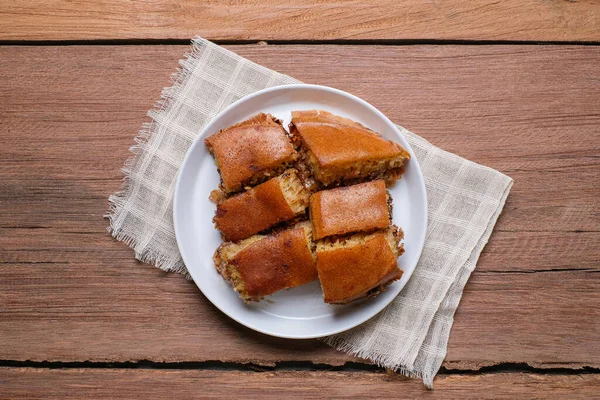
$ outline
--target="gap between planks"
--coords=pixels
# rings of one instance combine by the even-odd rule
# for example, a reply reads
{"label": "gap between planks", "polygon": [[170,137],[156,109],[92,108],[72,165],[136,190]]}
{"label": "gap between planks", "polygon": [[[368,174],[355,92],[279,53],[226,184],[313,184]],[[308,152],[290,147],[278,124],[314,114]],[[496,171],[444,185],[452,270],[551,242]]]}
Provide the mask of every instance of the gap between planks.
{"label": "gap between planks", "polygon": [[[51,361],[30,361],[0,360],[0,367],[50,369],[137,369],[182,370],[231,371],[255,372],[308,371],[341,372],[366,372],[396,374],[392,370],[372,364],[353,362],[346,362],[340,365],[334,365],[323,363],[316,363],[309,361],[282,361],[269,365],[250,363],[227,362],[216,360],[193,362],[157,362],[149,360],[118,362],[95,362],[89,361],[73,362]],[[506,362],[475,368],[451,368],[442,366],[437,375],[479,375],[499,373],[533,373],[543,375],[567,375],[600,374],[600,369],[589,366],[567,367],[536,367],[526,363],[517,363]]]}
{"label": "gap between planks", "polygon": [[[236,45],[284,45],[288,46],[299,45],[342,45],[365,46],[398,46],[431,45],[443,46],[448,45],[479,45],[483,46],[498,45],[510,45],[533,46],[543,45],[554,46],[562,45],[591,46],[600,46],[600,41],[555,41],[513,40],[455,40],[433,39],[362,39],[308,40],[210,40],[215,44],[223,46]],[[0,40],[0,46],[85,46],[94,45],[103,46],[112,45],[116,46],[139,45],[189,45],[192,37],[184,39],[156,39],[152,38],[142,39],[105,39],[51,40]]]}

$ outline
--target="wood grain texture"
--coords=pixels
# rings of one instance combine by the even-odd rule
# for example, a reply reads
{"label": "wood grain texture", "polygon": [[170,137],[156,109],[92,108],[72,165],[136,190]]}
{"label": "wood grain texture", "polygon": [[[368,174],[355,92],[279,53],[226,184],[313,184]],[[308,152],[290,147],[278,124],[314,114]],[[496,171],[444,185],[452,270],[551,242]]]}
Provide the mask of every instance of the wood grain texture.
{"label": "wood grain texture", "polygon": [[264,372],[193,371],[105,369],[74,369],[60,370],[25,368],[0,368],[0,380],[3,384],[3,397],[14,399],[74,399],[89,398],[100,399],[127,398],[160,399],[166,398],[187,399],[231,399],[234,394],[247,398],[276,399],[286,398],[303,399],[327,398],[334,399],[358,398],[362,399],[407,398],[423,397],[437,399],[477,398],[512,399],[526,397],[550,399],[589,399],[597,396],[600,383],[600,375],[594,374],[568,375],[548,375],[517,373],[504,373],[481,375],[438,376],[435,381],[435,391],[428,390],[417,380],[409,380],[397,375],[388,375],[381,373],[304,371]]}
{"label": "wood grain texture", "polygon": [[[600,258],[596,250],[600,242],[600,158],[600,101],[600,48],[559,46],[421,46],[399,47],[359,46],[232,46],[233,50],[253,60],[307,82],[331,85],[363,97],[396,121],[443,148],[505,172],[517,180],[504,211],[461,302],[451,336],[446,365],[464,369],[503,362],[523,362],[538,366],[600,366],[600,345],[597,340],[600,317]],[[3,144],[0,148],[0,332],[0,358],[20,360],[92,361],[194,361],[215,360],[269,364],[284,360],[301,360],[338,365],[353,359],[316,341],[286,341],[261,336],[235,324],[209,304],[191,282],[132,260],[132,251],[106,234],[106,197],[120,186],[121,168],[132,139],[187,46],[73,46],[65,47],[0,47],[0,101]]]}
{"label": "wood grain texture", "polygon": [[16,0],[4,1],[0,7],[0,40],[83,40],[108,39],[188,39],[198,34],[209,39],[232,40],[275,40],[396,39],[575,41],[600,41],[600,6],[596,0],[565,1],[561,0],[478,0],[465,2],[458,0],[423,2],[415,0],[376,0],[370,1],[344,0],[333,1],[317,0],[278,0],[262,1],[217,0],[197,2],[184,0],[148,1],[135,0],[61,1],[39,1]]}
{"label": "wood grain texture", "polygon": [[474,271],[464,291],[464,296],[456,313],[448,348],[445,366],[460,369],[491,365],[490,360],[505,362],[520,361],[535,367],[549,367],[600,366],[600,360],[589,356],[600,352],[600,345],[591,343],[597,342],[600,329],[600,271],[596,269],[591,271],[560,271],[540,273],[521,273],[517,272],[491,273]]}
{"label": "wood grain texture", "polygon": [[[3,284],[0,301],[3,305],[0,323],[1,340],[0,353],[2,359],[45,361],[129,361],[146,360],[171,362],[216,360],[274,366],[277,361],[296,360],[337,365],[356,360],[346,354],[334,351],[317,341],[288,341],[260,335],[240,326],[223,315],[202,296],[193,283],[130,260],[112,260],[107,256],[105,261],[93,256],[95,263],[11,264],[0,267],[0,279]],[[600,272],[566,271],[539,273],[474,273],[466,288],[451,335],[446,364],[452,368],[469,369],[506,362],[520,362],[543,368],[562,366],[569,367],[600,366],[600,345],[597,340],[600,323]]]}

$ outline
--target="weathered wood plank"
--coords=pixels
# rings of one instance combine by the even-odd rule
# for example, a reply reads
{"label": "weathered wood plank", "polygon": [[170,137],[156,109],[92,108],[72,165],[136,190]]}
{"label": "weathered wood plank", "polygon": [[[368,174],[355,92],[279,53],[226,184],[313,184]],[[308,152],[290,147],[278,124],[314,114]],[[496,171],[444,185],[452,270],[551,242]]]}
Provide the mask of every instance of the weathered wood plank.
{"label": "weathered wood plank", "polygon": [[[597,268],[591,271],[560,271],[540,273],[490,273],[475,271],[465,288],[464,296],[457,311],[449,342],[446,365],[451,368],[467,368],[490,365],[490,360],[502,362],[525,362],[532,366],[543,367],[553,367],[600,366],[600,358],[590,357],[592,353],[600,354],[600,346],[597,342],[600,325],[600,272]],[[559,257],[560,247],[553,253]]]}
{"label": "weathered wood plank", "polygon": [[444,39],[566,41],[599,41],[600,11],[595,0],[573,1],[513,0],[499,2],[494,0],[426,2],[410,0],[337,1],[307,0],[271,0],[267,2],[222,0],[196,2],[172,0],[158,2],[113,0],[59,2],[17,0],[3,3],[0,9],[0,40],[82,40],[105,39],[186,39],[198,34],[211,39],[236,40],[321,40],[344,39]]}
{"label": "weathered wood plank", "polygon": [[247,398],[278,399],[284,398],[305,399],[325,398],[330,399],[354,398],[367,399],[426,397],[436,399],[479,398],[510,399],[528,397],[551,399],[586,399],[596,397],[600,383],[600,374],[565,375],[555,374],[550,375],[517,373],[506,373],[475,375],[441,375],[435,379],[435,390],[426,390],[419,380],[387,375],[383,373],[304,371],[266,372],[202,371],[188,370],[64,369],[0,368],[0,380],[3,384],[3,396],[14,399],[37,398],[56,399],[72,399],[91,398],[98,399],[131,398],[158,399],[168,398],[187,399],[231,399],[234,394]]}
{"label": "weathered wood plank", "polygon": [[[132,252],[105,232],[106,197],[119,187],[120,170],[134,135],[186,46],[76,46],[68,47],[0,47],[0,97],[3,144],[0,148],[0,305],[0,355],[2,359],[79,361],[124,360],[185,361],[219,360],[268,364],[281,360],[308,360],[318,363],[339,364],[352,359],[315,341],[283,341],[253,333],[229,320],[206,301],[193,284],[132,260]],[[597,337],[600,286],[597,249],[600,239],[599,171],[600,131],[598,62],[600,49],[587,47],[453,46],[370,47],[360,46],[233,46],[235,52],[308,82],[332,85],[362,96],[396,121],[442,147],[506,172],[517,180],[496,231],[481,258],[477,272],[468,286],[453,329],[447,364],[462,368],[508,361],[571,366],[600,365]],[[522,273],[564,268],[564,272]],[[554,329],[539,330],[550,321]]]}
{"label": "weathered wood plank", "polygon": [[281,360],[297,360],[338,365],[353,358],[314,340],[292,341],[268,337],[243,327],[224,315],[204,298],[194,284],[175,274],[169,274],[131,259],[114,259],[108,254],[101,257],[92,256],[88,263],[44,264],[4,264],[0,266],[0,280],[2,287],[0,294],[0,337],[0,358],[18,360],[85,361],[121,361],[136,360],[169,361],[205,361],[216,360],[269,365]]}
{"label": "weathered wood plank", "polygon": [[[5,264],[0,267],[0,281],[4,285],[0,295],[0,331],[3,339],[0,345],[1,359],[45,361],[122,361],[146,359],[156,361],[202,361],[217,360],[271,365],[276,361],[299,360],[338,365],[353,358],[334,351],[316,341],[289,341],[266,337],[242,327],[222,314],[203,297],[193,283],[129,259],[112,260],[109,254],[85,262],[58,264]],[[600,366],[600,343],[596,340],[600,327],[600,272],[574,271],[538,273],[485,273],[476,271],[467,286],[452,332],[447,361],[454,368],[469,368],[506,362],[523,362],[542,367],[567,366]]]}

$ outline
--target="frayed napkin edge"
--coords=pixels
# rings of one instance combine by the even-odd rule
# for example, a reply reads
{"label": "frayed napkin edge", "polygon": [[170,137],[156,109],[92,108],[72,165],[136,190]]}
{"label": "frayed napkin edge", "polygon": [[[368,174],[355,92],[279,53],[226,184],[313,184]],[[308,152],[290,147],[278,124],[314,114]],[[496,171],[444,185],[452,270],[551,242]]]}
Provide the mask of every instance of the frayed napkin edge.
{"label": "frayed napkin edge", "polygon": [[172,86],[164,87],[159,98],[147,114],[153,121],[143,123],[134,140],[135,144],[129,147],[130,155],[121,169],[123,176],[121,187],[108,198],[109,210],[103,217],[110,221],[107,230],[113,238],[124,243],[134,250],[135,258],[141,262],[153,265],[166,272],[172,272],[181,274],[188,280],[192,279],[181,258],[173,264],[169,262],[168,258],[147,248],[140,251],[136,248],[139,244],[138,240],[116,227],[116,221],[119,217],[118,213],[129,196],[131,189],[131,177],[132,169],[139,160],[141,148],[146,144],[157,128],[156,120],[153,115],[167,110],[176,92],[182,90],[192,73],[187,66],[194,64],[189,62],[201,56],[201,45],[206,40],[196,36],[191,42],[191,48],[179,61],[179,66],[170,78]]}
{"label": "frayed napkin edge", "polygon": [[[422,380],[426,388],[432,390],[434,389],[433,381],[439,370],[446,353],[432,375],[426,373],[422,373],[404,365],[400,365],[390,360],[387,355],[378,353],[370,353],[365,349],[358,349],[353,344],[346,342],[344,338],[340,337],[334,335],[319,339],[336,350],[344,352],[353,356],[374,362],[377,366],[388,369],[401,374],[409,378],[417,378]],[[481,248],[474,261],[475,265],[488,242],[493,232],[498,219],[502,213],[507,199],[515,181],[510,177],[497,171],[492,169],[494,171],[503,175],[507,180],[505,189],[501,198],[499,199],[497,212],[492,215],[487,225],[492,228],[486,230],[481,238],[482,244]],[[446,343],[450,335],[451,330],[449,330]],[[474,269],[469,272],[468,280]],[[491,169],[491,168],[478,164],[483,167]],[[455,318],[453,313],[452,318]]]}

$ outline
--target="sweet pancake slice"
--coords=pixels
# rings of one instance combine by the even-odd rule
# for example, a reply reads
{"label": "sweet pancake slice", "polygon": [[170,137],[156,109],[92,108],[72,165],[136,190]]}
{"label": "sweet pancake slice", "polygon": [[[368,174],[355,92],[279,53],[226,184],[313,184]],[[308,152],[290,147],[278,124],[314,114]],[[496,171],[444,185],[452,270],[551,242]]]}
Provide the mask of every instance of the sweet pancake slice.
{"label": "sweet pancake slice", "polygon": [[310,197],[310,219],[312,224],[314,241],[330,236],[341,235],[353,232],[367,232],[386,228],[390,225],[391,209],[391,198],[388,194],[383,179],[364,183],[317,192]]}
{"label": "sweet pancake slice", "polygon": [[297,155],[287,134],[280,121],[268,114],[263,113],[218,132],[205,139],[205,144],[214,158],[221,177],[221,189],[227,194],[237,192],[248,186],[253,186],[279,174],[297,159]]}
{"label": "sweet pancake slice", "polygon": [[238,241],[269,228],[279,223],[290,220],[304,213],[308,204],[309,194],[300,181],[296,169],[289,169],[279,176],[271,179],[247,191],[224,200],[217,204],[216,216],[212,219],[217,229],[221,232],[223,239],[227,241]]}
{"label": "sweet pancake slice", "polygon": [[223,243],[217,250],[213,258],[217,269],[223,277],[229,281],[244,301],[257,301],[266,296],[283,289],[299,286],[317,280],[317,274],[315,260],[312,250],[310,223],[306,222],[297,223],[294,227],[265,236],[261,235],[256,235],[237,243]]}
{"label": "sweet pancake slice", "polygon": [[296,145],[300,148],[301,156],[316,180],[325,186],[360,182],[364,180],[383,179],[389,187],[403,174],[405,162],[410,158],[409,153],[398,144],[385,139],[357,122],[321,110],[293,111],[290,127],[290,132]]}
{"label": "sweet pancake slice", "polygon": [[316,254],[318,275],[324,295],[324,302],[335,304],[344,304],[368,296],[374,296],[384,290],[385,286],[398,279],[402,276],[402,271],[398,268],[397,257],[403,253],[403,247],[399,243],[404,234],[396,226],[392,226],[388,229],[371,234],[358,234],[334,241],[324,240],[317,243]]}

